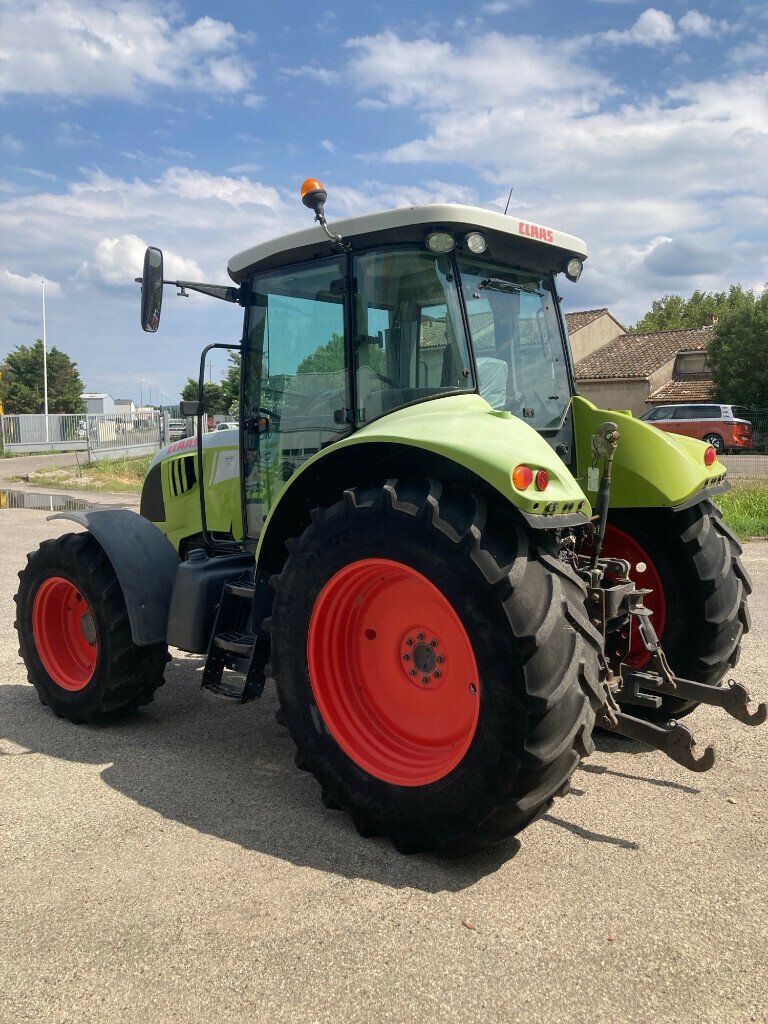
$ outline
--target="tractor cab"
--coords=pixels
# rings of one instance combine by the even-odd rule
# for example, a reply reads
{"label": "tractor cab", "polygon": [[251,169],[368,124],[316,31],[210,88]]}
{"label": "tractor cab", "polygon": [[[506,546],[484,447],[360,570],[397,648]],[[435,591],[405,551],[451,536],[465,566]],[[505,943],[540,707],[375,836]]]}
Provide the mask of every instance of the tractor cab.
{"label": "tractor cab", "polygon": [[[337,223],[334,239],[324,239],[316,228],[252,248],[230,259],[229,274],[243,289],[245,308],[242,410],[246,533],[257,538],[265,517],[284,484],[305,461],[325,448],[399,410],[456,396],[480,395],[488,413],[506,413],[539,432],[567,463],[572,465],[574,448],[569,410],[574,386],[555,280],[561,271],[576,279],[587,253],[583,242],[571,236],[486,210],[444,205],[394,210]],[[266,430],[261,412],[269,410]]]}

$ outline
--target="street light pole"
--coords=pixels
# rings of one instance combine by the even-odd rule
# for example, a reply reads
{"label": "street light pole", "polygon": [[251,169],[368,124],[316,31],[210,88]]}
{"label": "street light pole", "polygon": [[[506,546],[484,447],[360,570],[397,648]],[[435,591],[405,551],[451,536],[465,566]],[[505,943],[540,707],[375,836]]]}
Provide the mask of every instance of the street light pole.
{"label": "street light pole", "polygon": [[143,402],[143,385],[146,381],[144,379],[140,379],[140,407],[144,408],[143,407],[144,403]]}
{"label": "street light pole", "polygon": [[43,361],[44,393],[45,436],[46,443],[49,443],[48,396],[47,365],[47,349],[46,326],[45,301],[45,281],[43,278],[41,282],[42,288],[42,327]]}

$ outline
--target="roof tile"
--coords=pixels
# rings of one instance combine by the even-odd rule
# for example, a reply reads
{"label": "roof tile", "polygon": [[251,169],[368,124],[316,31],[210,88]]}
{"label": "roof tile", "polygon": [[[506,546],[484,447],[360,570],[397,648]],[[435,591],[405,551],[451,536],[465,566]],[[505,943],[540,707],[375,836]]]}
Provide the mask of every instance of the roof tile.
{"label": "roof tile", "polygon": [[675,330],[640,334],[629,334],[620,336],[578,362],[576,366],[576,377],[580,380],[607,379],[644,379],[675,356],[679,352],[705,350],[712,335],[712,326],[700,328]]}

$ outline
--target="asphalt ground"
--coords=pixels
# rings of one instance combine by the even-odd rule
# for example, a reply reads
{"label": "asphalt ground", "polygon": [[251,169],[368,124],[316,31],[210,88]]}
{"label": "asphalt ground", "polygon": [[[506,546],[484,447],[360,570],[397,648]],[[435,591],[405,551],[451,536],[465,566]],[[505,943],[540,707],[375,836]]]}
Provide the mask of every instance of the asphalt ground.
{"label": "asphalt ground", "polygon": [[[344,814],[323,808],[315,780],[294,768],[292,742],[274,720],[274,695],[240,709],[211,705],[200,695],[201,658],[177,656],[153,705],[113,727],[73,726],[40,706],[17,653],[12,598],[26,550],[70,527],[34,511],[0,511],[0,1021],[5,1022],[356,1022],[525,1022],[529,1024],[615,1024],[623,1022],[768,1022],[766,944],[768,940],[766,832],[768,727],[749,729],[713,709],[701,708],[689,720],[702,740],[716,740],[719,763],[706,775],[693,775],[641,744],[600,735],[597,751],[573,777],[574,791],[515,842],[463,861],[401,856],[384,840],[361,840]],[[765,700],[768,623],[768,542],[754,542],[745,551],[754,580],[753,629],[745,642],[737,676]]]}

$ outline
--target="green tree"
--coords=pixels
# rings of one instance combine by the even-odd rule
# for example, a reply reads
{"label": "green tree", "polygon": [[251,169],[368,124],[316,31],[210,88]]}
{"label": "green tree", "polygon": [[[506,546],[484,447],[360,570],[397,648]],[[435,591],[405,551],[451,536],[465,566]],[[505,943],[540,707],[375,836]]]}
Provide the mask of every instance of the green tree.
{"label": "green tree", "polygon": [[714,336],[708,346],[708,361],[713,377],[716,400],[761,408],[768,406],[768,289],[757,298],[752,292],[743,293],[742,301],[725,311],[718,321]]}
{"label": "green tree", "polygon": [[225,404],[225,412],[234,416],[233,407],[239,405],[241,366],[241,356],[240,352],[230,351],[228,355],[229,361],[229,365],[226,375],[221,382],[221,386]]}
{"label": "green tree", "polygon": [[697,289],[688,300],[677,294],[667,294],[663,298],[654,300],[649,311],[629,330],[633,333],[643,333],[704,327],[713,322],[713,318],[720,318],[729,310],[736,308],[752,293],[743,291],[740,285],[732,285],[727,292],[703,292]]}
{"label": "green tree", "polygon": [[[0,393],[6,414],[44,413],[44,403],[43,342],[38,338],[32,346],[20,345],[7,356],[1,367]],[[53,346],[47,354],[48,403],[50,413],[82,413],[87,410],[82,398],[83,384],[76,365],[66,353]]]}
{"label": "green tree", "polygon": [[[205,412],[210,415],[226,412],[224,391],[220,383],[204,382],[204,402]],[[195,402],[198,398],[198,382],[189,377],[181,393],[182,400]]]}
{"label": "green tree", "polygon": [[[326,344],[320,346],[301,361],[297,368],[297,373],[310,373],[331,372],[344,369],[345,364],[344,340],[342,334],[334,333]],[[373,344],[366,344],[364,355],[361,348],[360,360],[369,365],[374,372],[383,373],[385,369],[385,357],[382,349]]]}

